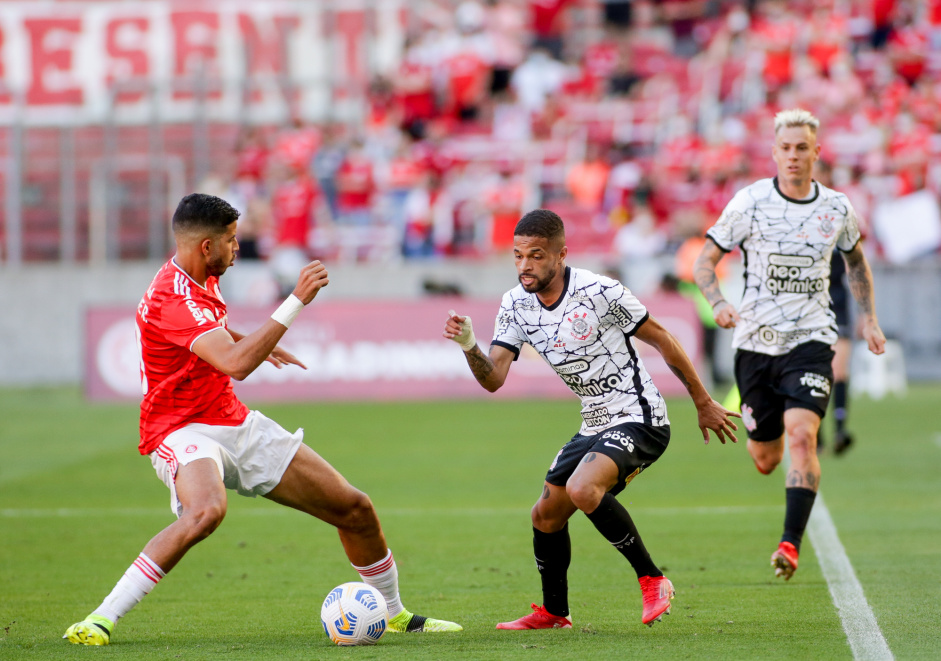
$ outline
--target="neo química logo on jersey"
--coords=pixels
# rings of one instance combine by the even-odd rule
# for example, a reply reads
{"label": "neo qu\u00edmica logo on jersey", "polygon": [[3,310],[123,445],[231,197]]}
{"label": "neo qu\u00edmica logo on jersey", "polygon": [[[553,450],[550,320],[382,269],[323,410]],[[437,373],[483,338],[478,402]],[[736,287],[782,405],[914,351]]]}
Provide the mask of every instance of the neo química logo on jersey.
{"label": "neo qu\u00edmica logo on jersey", "polygon": [[783,293],[813,293],[825,291],[828,285],[824,278],[809,278],[801,279],[802,269],[812,267],[815,260],[809,256],[772,254],[769,257],[769,264],[765,272],[766,278],[765,283],[768,289],[772,294]]}

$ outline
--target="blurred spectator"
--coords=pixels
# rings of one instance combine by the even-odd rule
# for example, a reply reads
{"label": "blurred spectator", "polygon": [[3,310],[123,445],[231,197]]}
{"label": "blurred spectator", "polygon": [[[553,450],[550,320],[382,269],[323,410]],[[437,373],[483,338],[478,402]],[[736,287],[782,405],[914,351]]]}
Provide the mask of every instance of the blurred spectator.
{"label": "blurred spectator", "polygon": [[313,224],[313,217],[317,193],[314,183],[304,167],[288,165],[285,180],[278,184],[273,192],[271,209],[274,227],[274,243],[270,257],[271,268],[285,297],[295,287],[298,271],[310,261],[309,239]]}
{"label": "blurred spectator", "polygon": [[355,138],[336,173],[335,179],[337,192],[337,222],[343,225],[363,227],[372,224],[372,207],[375,184],[372,160],[366,155],[362,139]]}
{"label": "blurred spectator", "polygon": [[500,252],[510,250],[513,245],[514,228],[523,214],[523,205],[525,197],[525,186],[520,176],[515,173],[513,165],[507,161],[502,161],[499,165],[499,171],[497,179],[486,188],[485,195],[485,206],[491,217],[490,245],[492,250]]}
{"label": "blurred spectator", "polygon": [[420,184],[409,192],[404,204],[405,226],[402,244],[402,254],[407,257],[429,257],[438,254],[446,254],[453,238],[453,227],[454,223],[453,204],[440,176],[431,172],[427,172],[422,175]]}
{"label": "blurred spectator", "polygon": [[527,0],[530,11],[531,28],[533,36],[533,47],[540,50],[545,49],[552,57],[562,60],[564,53],[564,36],[567,23],[565,13],[567,6],[572,4],[572,0]]}
{"label": "blurred spectator", "polygon": [[603,145],[595,143],[588,143],[584,160],[572,166],[567,174],[565,182],[567,190],[575,201],[582,209],[594,212],[601,211],[606,186],[611,168],[605,157]]}

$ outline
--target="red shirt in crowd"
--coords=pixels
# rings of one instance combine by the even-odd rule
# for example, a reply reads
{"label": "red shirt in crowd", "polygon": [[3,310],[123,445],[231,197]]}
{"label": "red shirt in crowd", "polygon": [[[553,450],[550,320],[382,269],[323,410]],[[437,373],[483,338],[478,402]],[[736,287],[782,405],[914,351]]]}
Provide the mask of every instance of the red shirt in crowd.
{"label": "red shirt in crowd", "polygon": [[304,173],[279,185],[272,195],[272,214],[276,229],[276,241],[279,246],[292,245],[306,248],[308,234],[310,230],[313,209],[317,196],[317,190],[310,177]]}
{"label": "red shirt in crowd", "polygon": [[245,420],[249,409],[235,397],[230,377],[192,353],[193,343],[205,334],[227,328],[227,310],[218,285],[218,277],[210,276],[204,286],[196,282],[171,259],[158,272],[139,305],[136,317],[138,339],[141,355],[141,374],[144,397],[141,406],[139,452],[146,455],[155,450],[168,434],[191,423],[227,426],[237,426]]}
{"label": "red shirt in crowd", "polygon": [[369,159],[359,153],[350,153],[343,162],[336,175],[336,184],[338,192],[338,204],[341,210],[347,211],[368,209],[370,207],[375,186],[372,165]]}

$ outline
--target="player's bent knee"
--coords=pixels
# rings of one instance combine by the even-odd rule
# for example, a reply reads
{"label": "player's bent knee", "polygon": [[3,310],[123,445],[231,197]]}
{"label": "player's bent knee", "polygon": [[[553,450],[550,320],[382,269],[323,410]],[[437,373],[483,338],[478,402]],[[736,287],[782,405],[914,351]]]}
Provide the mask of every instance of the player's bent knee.
{"label": "player's bent knee", "polygon": [[547,515],[541,508],[538,502],[531,510],[531,518],[533,527],[542,532],[547,533],[553,533],[561,530],[566,526],[567,519],[562,519],[557,516]]}
{"label": "player's bent knee", "polygon": [[226,508],[225,503],[217,504],[202,505],[198,507],[192,507],[185,511],[180,519],[188,525],[189,536],[194,543],[203,540],[213,533],[222,522],[226,514]]}
{"label": "player's bent knee", "polygon": [[342,514],[338,527],[348,530],[353,530],[361,532],[378,526],[378,518],[371,500],[368,495],[358,490],[354,490],[355,492],[350,497]]}
{"label": "player's bent knee", "polygon": [[587,513],[594,511],[598,506],[605,493],[603,489],[594,484],[570,483],[566,487],[566,491],[573,504],[580,510]]}

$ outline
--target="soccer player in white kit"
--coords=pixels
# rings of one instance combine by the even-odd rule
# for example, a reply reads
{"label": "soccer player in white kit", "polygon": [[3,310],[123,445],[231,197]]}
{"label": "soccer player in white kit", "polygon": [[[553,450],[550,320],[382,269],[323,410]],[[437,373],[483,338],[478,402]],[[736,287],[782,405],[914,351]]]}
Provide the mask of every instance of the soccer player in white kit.
{"label": "soccer player in white kit", "polygon": [[[885,341],[876,316],[871,272],[862,249],[856,214],[846,196],[813,180],[813,169],[821,148],[817,142],[818,120],[804,109],[780,111],[775,117],[772,155],[777,167],[777,177],[759,180],[736,193],[707,235],[707,241],[695,265],[695,281],[713,307],[716,322],[723,328],[734,328],[735,376],[740,393],[742,417],[748,434],[748,449],[760,473],[770,474],[783,459],[786,436],[792,462],[786,477],[786,506],[783,535],[770,560],[776,574],[788,581],[797,568],[800,544],[818,490],[821,472],[816,449],[817,432],[828,405],[833,378],[831,348],[839,336],[828,292],[831,260],[835,247],[843,252],[850,289],[860,308],[862,336],[874,354],[883,354]],[[738,311],[722,296],[715,271],[719,260],[738,246],[745,260],[744,294]]]}
{"label": "soccer player in white kit", "polygon": [[514,254],[520,285],[504,294],[488,356],[478,347],[469,317],[450,312],[442,335],[459,343],[478,382],[491,393],[502,386],[524,343],[531,344],[582,401],[582,423],[578,433],[559,451],[545,478],[543,494],[532,509],[534,552],[542,583],[543,603],[518,620],[497,624],[498,629],[570,628],[567,580],[571,551],[567,520],[580,509],[604,537],[627,558],[638,576],[643,602],[642,623],[650,625],[669,612],[674,587],[652,561],[627,510],[615,498],[633,478],[659,458],[668,446],[670,430],[665,403],[632,344],[635,337],[657,349],[673,372],[683,382],[697,406],[699,426],[708,444],[710,428],[724,444],[727,437],[735,442],[733,415],[711,399],[685,352],[674,337],[650,315],[637,298],[616,280],[565,265],[566,249],[563,221],[552,211],[541,209],[526,213],[514,229]]}
{"label": "soccer player in white kit", "polygon": [[227,509],[227,488],[249,497],[262,496],[320,519],[337,528],[344,551],[363,581],[381,591],[389,608],[389,630],[399,632],[442,632],[463,630],[459,624],[414,614],[404,608],[399,594],[397,566],[371,501],[303,441],[303,429],[290,433],[257,411],[251,411],[234,395],[231,380],[245,378],[265,361],[281,366],[307,367],[277,344],[296,317],[329,281],[326,267],[317,260],[302,268],[294,291],[260,328],[246,336],[228,329],[228,312],[219,288],[219,278],[235,262],[238,246],[236,234],[239,212],[219,197],[192,193],[181,200],[171,220],[177,252],[158,272],[137,308],[137,328],[144,396],[141,404],[139,452],[149,457],[158,476],[169,488],[171,508],[177,519],[149,541],[103,602],[82,621],[70,626],[63,637],[75,644],[108,645],[118,621],[150,593],[192,547],[207,537],[221,524]]}

